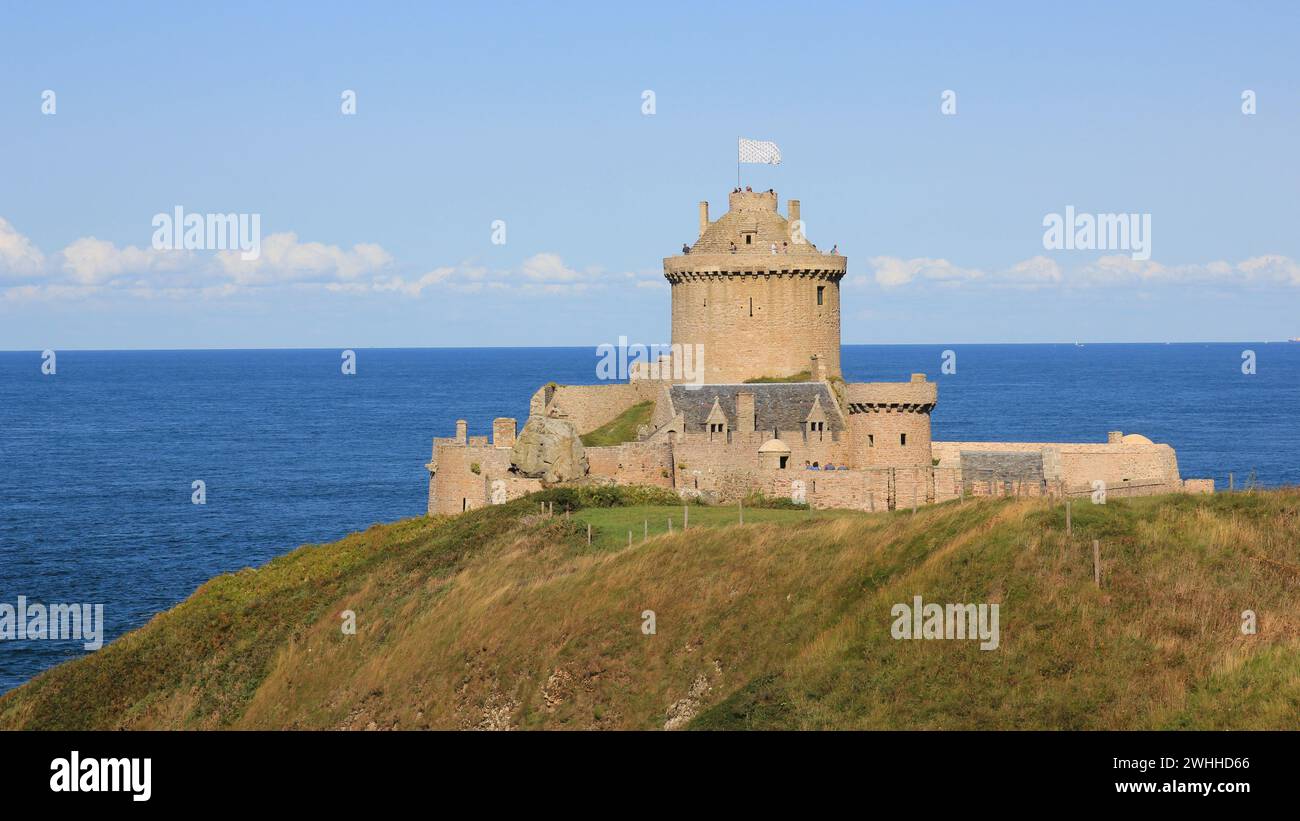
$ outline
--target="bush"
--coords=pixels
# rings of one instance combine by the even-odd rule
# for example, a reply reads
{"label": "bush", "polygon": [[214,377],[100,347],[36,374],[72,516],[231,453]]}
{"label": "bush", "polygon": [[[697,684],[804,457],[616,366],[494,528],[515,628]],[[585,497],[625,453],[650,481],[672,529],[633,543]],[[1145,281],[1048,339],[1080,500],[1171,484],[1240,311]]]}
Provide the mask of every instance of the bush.
{"label": "bush", "polygon": [[805,503],[799,503],[783,497],[769,497],[757,491],[744,498],[744,506],[752,508],[758,508],[792,510],[808,510],[809,506]]}
{"label": "bush", "polygon": [[673,491],[665,488],[637,485],[580,485],[550,488],[525,497],[528,503],[534,505],[539,502],[551,503],[558,510],[579,510],[585,508],[602,508],[647,505],[657,505],[674,506],[684,504],[683,500]]}

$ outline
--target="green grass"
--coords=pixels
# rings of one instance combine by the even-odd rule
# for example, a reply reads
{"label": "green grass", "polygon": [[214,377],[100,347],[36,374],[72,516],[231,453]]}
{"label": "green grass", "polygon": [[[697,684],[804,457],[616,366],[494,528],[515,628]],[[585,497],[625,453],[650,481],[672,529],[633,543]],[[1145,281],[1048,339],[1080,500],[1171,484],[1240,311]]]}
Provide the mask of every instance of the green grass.
{"label": "green grass", "polygon": [[[62,729],[239,728],[662,728],[669,721],[693,728],[1300,729],[1300,490],[1110,500],[1105,506],[1076,503],[1068,537],[1062,507],[1035,500],[979,500],[880,514],[747,508],[743,527],[734,506],[690,506],[690,530],[681,533],[682,508],[664,488],[560,487],[455,517],[423,517],[375,527],[330,544],[304,546],[261,567],[214,578],[181,604],[94,653],[56,667],[0,698],[0,728]],[[994,652],[963,641],[902,641],[891,638],[891,606],[917,595],[928,601],[999,603],[1002,642]],[[1101,541],[1102,586],[1093,586],[1091,540]],[[1258,633],[1241,634],[1241,611],[1257,613]],[[341,634],[340,613],[356,613],[357,635]],[[656,632],[642,632],[646,610],[655,613]],[[585,543],[588,522],[597,534],[594,549]],[[541,515],[541,501],[553,503],[556,516]]]}
{"label": "green grass", "polygon": [[804,370],[794,374],[782,377],[764,376],[745,380],[743,384],[791,383],[806,382],[812,381],[812,372]]}
{"label": "green grass", "polygon": [[[583,510],[574,516],[577,521],[593,525],[593,546],[600,549],[627,547],[628,533],[632,533],[633,545],[641,543],[647,530],[650,538],[667,534],[670,519],[674,533],[681,533],[684,517],[691,528],[716,528],[741,524],[739,506],[690,506],[688,514],[683,506],[638,505],[630,507],[620,507]],[[754,525],[762,523],[788,523],[837,517],[861,515],[850,511],[794,510],[753,508],[746,507],[743,512],[745,525]]]}
{"label": "green grass", "polygon": [[654,403],[649,400],[633,405],[614,419],[580,437],[585,447],[616,445],[636,440],[639,428],[650,424]]}

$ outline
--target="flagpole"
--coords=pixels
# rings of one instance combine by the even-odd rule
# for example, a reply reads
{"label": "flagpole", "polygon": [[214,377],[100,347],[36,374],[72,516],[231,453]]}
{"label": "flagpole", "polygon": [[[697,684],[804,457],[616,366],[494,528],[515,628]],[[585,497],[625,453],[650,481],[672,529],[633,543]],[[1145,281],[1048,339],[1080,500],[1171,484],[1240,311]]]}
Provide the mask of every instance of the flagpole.
{"label": "flagpole", "polygon": [[737,140],[737,189],[741,188],[740,187],[740,157],[739,153],[740,139],[741,139],[738,135]]}

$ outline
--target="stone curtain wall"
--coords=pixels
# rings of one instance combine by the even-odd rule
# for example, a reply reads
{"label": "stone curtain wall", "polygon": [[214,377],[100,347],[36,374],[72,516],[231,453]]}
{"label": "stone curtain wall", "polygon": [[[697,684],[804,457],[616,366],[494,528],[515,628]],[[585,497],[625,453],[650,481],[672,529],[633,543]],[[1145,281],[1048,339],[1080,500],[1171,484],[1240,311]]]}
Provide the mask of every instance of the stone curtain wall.
{"label": "stone curtain wall", "polygon": [[1106,481],[1108,492],[1138,494],[1182,491],[1184,484],[1179,476],[1175,452],[1169,445],[1160,444],[1084,443],[934,442],[932,448],[941,468],[960,468],[962,464],[961,452],[1041,452],[1043,456],[1043,476],[1050,485],[1063,484],[1069,494],[1091,493],[1092,480]]}
{"label": "stone curtain wall", "polygon": [[552,415],[570,421],[581,434],[586,434],[614,419],[630,407],[642,401],[656,401],[663,386],[659,381],[638,380],[630,382],[613,382],[595,385],[565,385],[552,388],[544,387],[535,393],[530,404],[530,414]]}
{"label": "stone curtain wall", "polygon": [[[672,442],[678,488],[715,494],[719,501],[733,501],[766,487],[758,461],[758,449],[772,437],[772,431],[757,431],[748,434],[732,431],[729,442],[725,436],[717,435],[711,441],[707,433],[687,433]],[[846,464],[849,453],[846,438],[841,434],[837,440],[828,430],[820,439],[814,434],[805,439],[804,431],[780,431],[779,439],[791,449],[787,472],[802,472],[805,462],[841,465]]]}
{"label": "stone curtain wall", "polygon": [[761,478],[769,496],[806,502],[815,509],[842,508],[873,511],[909,509],[915,503],[917,507],[967,498],[986,497],[1035,497],[1059,495],[1059,488],[1040,481],[963,480],[961,470],[940,468],[873,468],[847,471],[777,470],[763,471]]}
{"label": "stone curtain wall", "polygon": [[674,486],[673,448],[665,439],[628,443],[612,446],[585,448],[592,476],[612,477],[618,484],[631,484],[648,485],[670,488]]}
{"label": "stone curtain wall", "polygon": [[[514,479],[509,472],[511,450],[493,447],[482,437],[472,437],[471,441],[480,440],[474,444],[447,443],[436,446],[436,471],[431,480],[429,513],[452,514],[485,506],[491,500],[491,480],[496,479]],[[533,489],[540,489],[540,482],[526,479],[534,484]],[[478,474],[471,468],[478,464]]]}

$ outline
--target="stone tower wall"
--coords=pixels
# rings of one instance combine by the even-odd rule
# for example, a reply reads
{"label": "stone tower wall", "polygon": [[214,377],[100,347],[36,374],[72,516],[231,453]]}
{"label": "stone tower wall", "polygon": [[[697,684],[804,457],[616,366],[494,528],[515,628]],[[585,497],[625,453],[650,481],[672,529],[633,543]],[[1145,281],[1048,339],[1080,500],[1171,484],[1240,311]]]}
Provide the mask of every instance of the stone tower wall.
{"label": "stone tower wall", "polygon": [[937,385],[927,381],[924,374],[912,374],[910,382],[882,383],[850,383],[846,385],[844,399],[848,407],[848,426],[852,443],[852,467],[859,468],[928,468],[932,465],[931,442],[931,412],[937,402]]}
{"label": "stone tower wall", "polygon": [[[897,468],[920,468],[931,466],[931,419],[928,411],[887,408],[875,408],[863,413],[851,413],[849,417],[850,436],[853,442],[853,466],[861,468],[892,467]],[[902,435],[906,435],[906,444],[902,443]]]}
{"label": "stone tower wall", "polygon": [[664,273],[672,288],[672,343],[680,346],[703,346],[704,382],[717,384],[736,383],[763,377],[784,378],[807,371],[813,380],[840,376],[840,282],[846,271],[846,257],[820,252],[802,232],[800,201],[789,200],[788,219],[779,214],[776,192],[731,192],[728,212],[710,223],[706,202],[700,205],[700,237],[687,253],[664,259]]}
{"label": "stone tower wall", "polygon": [[[813,379],[840,375],[840,315],[839,272],[786,271],[762,272],[723,271],[682,273],[672,281],[672,343],[684,345],[702,344],[706,383],[737,383],[760,377],[786,377],[807,370]],[[822,288],[822,301],[818,305],[818,288]]]}

